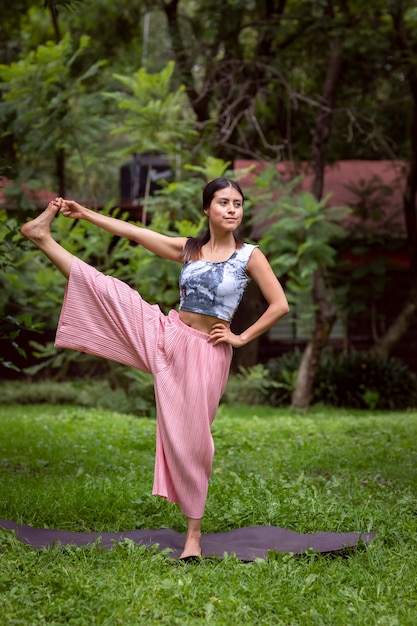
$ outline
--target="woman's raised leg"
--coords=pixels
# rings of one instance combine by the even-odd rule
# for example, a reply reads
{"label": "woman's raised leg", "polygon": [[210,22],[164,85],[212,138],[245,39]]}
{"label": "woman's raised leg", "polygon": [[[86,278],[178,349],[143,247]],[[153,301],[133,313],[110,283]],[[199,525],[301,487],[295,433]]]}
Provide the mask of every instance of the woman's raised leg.
{"label": "woman's raised leg", "polygon": [[28,239],[44,253],[64,276],[68,279],[70,273],[73,257],[71,253],[66,250],[52,238],[50,231],[51,224],[57,212],[60,208],[60,200],[56,199],[48,204],[46,208],[38,217],[22,226],[21,231],[24,237]]}

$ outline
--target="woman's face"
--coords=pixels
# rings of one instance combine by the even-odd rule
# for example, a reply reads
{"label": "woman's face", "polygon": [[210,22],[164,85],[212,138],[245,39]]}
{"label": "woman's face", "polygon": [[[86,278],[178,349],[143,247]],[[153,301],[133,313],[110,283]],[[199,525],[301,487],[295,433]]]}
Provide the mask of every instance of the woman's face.
{"label": "woman's face", "polygon": [[240,193],[230,186],[217,191],[214,195],[209,208],[204,211],[209,219],[210,227],[219,228],[230,231],[233,231],[238,228],[242,221],[243,215],[243,199]]}

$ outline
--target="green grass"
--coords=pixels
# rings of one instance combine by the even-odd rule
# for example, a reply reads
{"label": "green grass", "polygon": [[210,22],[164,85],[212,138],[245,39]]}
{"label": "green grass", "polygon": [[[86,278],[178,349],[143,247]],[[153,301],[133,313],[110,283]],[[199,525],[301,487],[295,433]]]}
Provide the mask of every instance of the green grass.
{"label": "green grass", "polygon": [[[301,556],[271,554],[268,559],[244,564],[232,557],[205,560],[200,564],[182,564],[155,550],[149,551],[126,540],[108,552],[96,545],[86,548],[68,547],[37,551],[16,541],[12,533],[0,530],[0,621],[2,625],[109,625],[175,624],[345,626],[414,626],[417,622],[417,447],[417,412],[377,413],[316,408],[304,416],[265,407],[230,407],[222,406],[213,426],[216,454],[203,531],[214,532],[250,525],[276,525],[300,532],[377,530],[377,536],[368,549],[362,546],[346,558],[307,553]],[[154,451],[155,421],[72,406],[0,406],[0,517],[36,526],[99,532],[168,526],[185,533],[185,523],[177,507],[151,495]]]}

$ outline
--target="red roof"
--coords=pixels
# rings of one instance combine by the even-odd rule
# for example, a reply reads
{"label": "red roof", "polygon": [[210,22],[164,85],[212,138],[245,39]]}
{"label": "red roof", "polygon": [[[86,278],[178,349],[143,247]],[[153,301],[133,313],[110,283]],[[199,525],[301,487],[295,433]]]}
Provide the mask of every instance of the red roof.
{"label": "red roof", "polygon": [[[390,161],[346,160],[325,167],[323,197],[331,194],[328,201],[331,206],[349,206],[354,210],[345,222],[345,226],[350,228],[363,227],[376,232],[404,237],[405,231],[403,208],[403,195],[405,187],[406,163],[397,161]],[[296,164],[288,161],[278,163],[277,168],[283,180],[289,180],[301,175],[301,189],[305,191],[312,191],[313,175],[311,167],[307,164]],[[234,162],[234,169],[240,171],[253,166],[251,173],[240,176],[239,181],[243,189],[252,185],[254,174],[259,173],[269,165],[268,163],[249,160],[238,160]]]}

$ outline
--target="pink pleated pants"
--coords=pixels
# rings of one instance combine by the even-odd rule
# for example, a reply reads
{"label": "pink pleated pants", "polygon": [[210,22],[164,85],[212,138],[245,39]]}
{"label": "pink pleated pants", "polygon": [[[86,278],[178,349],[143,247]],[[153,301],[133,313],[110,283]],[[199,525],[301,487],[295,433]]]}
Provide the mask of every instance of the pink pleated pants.
{"label": "pink pleated pants", "polygon": [[166,317],[157,305],[151,305],[142,299],[139,293],[120,280],[105,275],[75,257],[66,290],[55,341],[57,347],[68,348],[109,359],[151,373],[154,377],[157,417],[156,449],[153,493],[180,504],[182,512],[188,517],[199,519],[203,516],[214,452],[214,446],[210,428],[226,385],[232,354],[231,345],[225,344],[213,345],[207,341],[207,335],[180,322],[177,311],[171,311]]}

